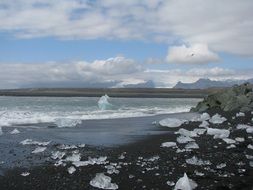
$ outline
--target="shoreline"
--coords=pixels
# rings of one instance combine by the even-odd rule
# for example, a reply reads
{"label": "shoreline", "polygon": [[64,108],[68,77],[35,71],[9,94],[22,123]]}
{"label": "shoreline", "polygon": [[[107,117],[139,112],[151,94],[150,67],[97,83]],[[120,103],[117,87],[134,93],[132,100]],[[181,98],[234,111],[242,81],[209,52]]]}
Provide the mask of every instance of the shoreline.
{"label": "shoreline", "polygon": [[[253,155],[253,150],[247,148],[248,144],[253,144],[252,136],[244,130],[235,130],[236,124],[247,124],[252,123],[252,113],[246,113],[246,116],[232,119],[236,112],[227,113],[222,111],[218,113],[228,119],[224,124],[220,125],[211,124],[210,127],[225,129],[228,124],[233,127],[230,138],[241,137],[245,138],[244,142],[236,143],[236,148],[226,149],[230,145],[219,139],[213,139],[213,136],[207,135],[202,135],[195,139],[200,148],[189,151],[177,153],[175,148],[161,148],[161,143],[170,141],[175,143],[178,135],[173,133],[181,128],[192,130],[199,127],[200,122],[196,121],[184,124],[178,128],[162,128],[162,130],[166,130],[171,133],[155,135],[130,143],[116,147],[87,146],[83,148],[65,150],[66,154],[70,155],[77,150],[81,155],[81,160],[86,160],[90,158],[98,158],[102,156],[107,156],[107,163],[83,166],[84,167],[76,167],[76,171],[72,174],[68,174],[68,169],[72,166],[71,162],[66,162],[66,166],[54,166],[55,160],[50,159],[45,163],[39,166],[24,168],[21,167],[6,171],[5,175],[0,177],[0,187],[7,189],[75,189],[87,189],[96,190],[88,183],[94,178],[97,173],[103,173],[112,178],[112,182],[117,184],[120,189],[171,189],[174,187],[167,184],[168,181],[176,183],[177,180],[182,177],[184,172],[199,185],[197,189],[247,189],[251,190],[253,186],[253,169],[249,164],[250,160],[244,155]],[[190,165],[186,161],[194,156],[204,160],[209,160],[211,164],[205,165]],[[105,167],[112,164],[120,173],[115,173],[109,174]],[[36,158],[48,157],[47,153],[40,155],[35,155]],[[26,171],[29,172],[29,175],[25,177],[19,174]],[[178,148],[182,149],[185,144],[178,144]],[[218,112],[214,110],[208,114],[213,115]],[[221,168],[216,167],[222,164],[226,164],[226,166]],[[120,159],[121,154],[125,156]]]}

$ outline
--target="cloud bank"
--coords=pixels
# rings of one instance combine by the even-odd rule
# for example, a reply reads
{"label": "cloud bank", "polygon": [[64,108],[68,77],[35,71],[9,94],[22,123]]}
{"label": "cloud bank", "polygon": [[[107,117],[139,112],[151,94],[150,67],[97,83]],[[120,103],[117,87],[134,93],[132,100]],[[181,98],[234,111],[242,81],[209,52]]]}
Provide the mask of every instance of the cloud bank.
{"label": "cloud bank", "polygon": [[214,80],[237,79],[247,79],[252,77],[253,69],[241,70],[237,70],[225,69],[220,67],[206,68],[193,68],[189,70],[176,69],[162,70],[149,69],[144,66],[146,65],[140,65],[137,61],[123,57],[115,57],[105,60],[96,60],[92,62],[82,61],[75,61],[68,63],[52,62],[38,63],[34,64],[22,63],[9,64],[0,63],[0,88],[18,88],[31,87],[35,88],[42,87],[120,87],[127,85],[142,83],[149,81],[152,81],[156,87],[173,87],[178,81],[187,82],[193,82],[201,78],[209,78]]}
{"label": "cloud bank", "polygon": [[53,0],[9,0],[0,2],[0,31],[5,32],[18,38],[55,37],[66,40],[71,39],[100,39],[127,40],[132,39],[152,41],[171,44],[185,43],[194,44],[205,44],[211,49],[216,52],[224,52],[246,56],[253,56],[253,11],[253,0],[247,0],[240,1],[236,0],[176,0],[130,0],[126,1],[110,0]]}

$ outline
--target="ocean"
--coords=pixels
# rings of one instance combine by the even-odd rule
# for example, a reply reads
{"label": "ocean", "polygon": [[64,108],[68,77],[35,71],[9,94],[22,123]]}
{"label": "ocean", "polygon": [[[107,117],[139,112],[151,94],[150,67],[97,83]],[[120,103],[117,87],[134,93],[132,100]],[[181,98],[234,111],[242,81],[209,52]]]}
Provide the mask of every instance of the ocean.
{"label": "ocean", "polygon": [[82,123],[82,121],[89,120],[114,119],[119,118],[128,118],[148,116],[152,116],[162,114],[169,114],[174,113],[187,112],[201,100],[196,98],[111,98],[104,96],[100,98],[98,97],[14,97],[2,96],[0,99],[0,127],[15,126],[33,126],[51,123],[57,127],[74,127]]}

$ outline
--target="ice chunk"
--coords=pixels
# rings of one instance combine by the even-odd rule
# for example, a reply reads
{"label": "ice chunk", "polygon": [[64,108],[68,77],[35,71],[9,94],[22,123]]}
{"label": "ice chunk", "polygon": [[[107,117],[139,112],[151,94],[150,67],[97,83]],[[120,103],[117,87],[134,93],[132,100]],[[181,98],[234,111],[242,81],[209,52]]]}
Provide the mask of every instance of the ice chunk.
{"label": "ice chunk", "polygon": [[28,172],[27,172],[20,173],[22,174],[20,175],[25,177],[30,175],[30,173]]}
{"label": "ice chunk", "polygon": [[74,161],[71,163],[77,167],[91,165],[93,165],[98,164],[96,165],[106,164],[107,157],[106,156],[104,157],[94,158],[90,158],[86,161],[82,161],[78,160],[80,161],[76,160],[78,161]]}
{"label": "ice chunk", "polygon": [[230,145],[225,148],[228,149],[234,148],[237,147],[233,144]]}
{"label": "ice chunk", "polygon": [[111,102],[110,104],[109,101],[110,97],[106,94],[100,98],[98,102],[98,106],[100,110],[106,110],[111,108],[112,106]]}
{"label": "ice chunk", "polygon": [[167,148],[172,147],[177,147],[177,144],[174,142],[165,142],[161,144],[161,147],[169,147]]}
{"label": "ice chunk", "polygon": [[46,150],[46,147],[38,147],[33,151],[31,152],[35,154],[43,152]]}
{"label": "ice chunk", "polygon": [[45,142],[34,141],[31,139],[28,139],[21,141],[20,144],[25,145],[32,145],[47,146],[49,144],[50,144],[51,141]]}
{"label": "ice chunk", "polygon": [[175,131],[175,134],[179,134],[183,136],[192,137],[198,137],[198,136],[196,132],[187,130],[183,128],[179,129],[176,133]]}
{"label": "ice chunk", "polygon": [[252,149],[253,149],[253,145],[249,144],[247,147],[247,148]]}
{"label": "ice chunk", "polygon": [[246,130],[247,133],[253,133],[253,127],[248,127]]}
{"label": "ice chunk", "polygon": [[82,160],[81,159],[81,155],[79,153],[75,153],[70,156],[66,157],[65,161],[74,162]]}
{"label": "ice chunk", "polygon": [[246,140],[242,137],[237,137],[234,139],[238,142],[244,142]]}
{"label": "ice chunk", "polygon": [[15,129],[11,131],[10,134],[19,134],[21,132],[17,129]]}
{"label": "ice chunk", "polygon": [[236,114],[236,117],[244,117],[245,115],[245,113],[241,112],[240,112]]}
{"label": "ice chunk", "polygon": [[226,163],[222,163],[216,166],[217,169],[221,169],[225,167],[226,167]]}
{"label": "ice chunk", "polygon": [[239,129],[246,129],[251,127],[253,126],[242,124],[238,124],[236,128]]}
{"label": "ice chunk", "polygon": [[188,121],[186,120],[174,118],[167,118],[165,119],[164,119],[160,121],[159,122],[160,126],[172,128],[178,127],[182,125],[184,123]]}
{"label": "ice chunk", "polygon": [[69,174],[73,174],[76,170],[75,167],[72,166],[68,168],[68,172]]}
{"label": "ice chunk", "polygon": [[75,149],[79,148],[75,145],[68,145],[62,144],[58,146],[57,147],[57,148],[63,150]]}
{"label": "ice chunk", "polygon": [[209,128],[207,128],[207,134],[209,135],[213,135],[214,137],[214,139],[220,138],[221,139],[229,137],[230,133],[230,131],[225,129]]}
{"label": "ice chunk", "polygon": [[195,172],[194,170],[195,175],[200,176],[204,176],[204,173],[200,172],[199,172],[195,170]]}
{"label": "ice chunk", "polygon": [[199,149],[199,147],[197,143],[193,142],[188,142],[190,143],[186,144],[185,149]]}
{"label": "ice chunk", "polygon": [[190,179],[188,177],[186,173],[184,173],[184,176],[178,180],[175,186],[174,190],[192,190],[196,188],[197,187],[197,183]]}
{"label": "ice chunk", "polygon": [[96,178],[94,178],[90,181],[90,185],[97,188],[104,189],[109,189],[113,190],[118,189],[118,185],[114,183],[111,183],[111,178],[108,176],[104,175],[104,173],[97,173],[95,177]]}
{"label": "ice chunk", "polygon": [[205,161],[201,159],[199,159],[195,156],[191,157],[193,158],[187,159],[186,160],[187,165],[188,164],[201,166],[202,165],[211,165],[211,162],[209,160]]}
{"label": "ice chunk", "polygon": [[205,121],[210,119],[210,115],[207,113],[203,113],[200,117],[200,121]]}
{"label": "ice chunk", "polygon": [[65,152],[55,151],[56,152],[52,152],[51,158],[55,160],[57,159],[61,159],[65,156]]}
{"label": "ice chunk", "polygon": [[210,122],[214,124],[221,124],[227,120],[226,118],[221,116],[222,115],[216,114],[214,116],[213,115],[211,119],[209,119],[209,123]]}
{"label": "ice chunk", "polygon": [[204,121],[198,126],[200,127],[207,128],[209,125],[210,124],[206,121]]}
{"label": "ice chunk", "polygon": [[83,148],[87,145],[85,144],[79,144],[78,146],[79,148]]}
{"label": "ice chunk", "polygon": [[199,135],[202,135],[208,130],[204,129],[195,129],[192,131]]}
{"label": "ice chunk", "polygon": [[184,144],[190,142],[195,141],[195,140],[189,137],[185,136],[181,136],[177,137],[177,142],[181,144]]}
{"label": "ice chunk", "polygon": [[253,161],[250,161],[249,163],[250,167],[253,167]]}
{"label": "ice chunk", "polygon": [[58,127],[62,128],[61,127],[63,128],[64,127],[73,127],[77,126],[77,125],[82,123],[82,120],[78,119],[62,118],[58,118],[57,119],[56,118],[54,122]]}
{"label": "ice chunk", "polygon": [[105,166],[106,170],[107,168],[107,173],[110,174],[114,174],[112,173],[119,174],[119,170],[116,169],[115,166],[111,165]]}
{"label": "ice chunk", "polygon": [[236,143],[236,141],[232,139],[228,138],[223,138],[222,140],[228,144],[232,144]]}
{"label": "ice chunk", "polygon": [[176,184],[172,181],[168,181],[166,182],[168,186],[174,186]]}

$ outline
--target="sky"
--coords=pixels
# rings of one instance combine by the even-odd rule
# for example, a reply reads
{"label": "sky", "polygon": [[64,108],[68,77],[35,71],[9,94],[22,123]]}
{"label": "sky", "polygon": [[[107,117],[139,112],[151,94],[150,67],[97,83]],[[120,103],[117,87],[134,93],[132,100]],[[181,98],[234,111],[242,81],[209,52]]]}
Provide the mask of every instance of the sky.
{"label": "sky", "polygon": [[137,84],[152,81],[156,87],[173,87],[178,81],[187,82],[193,82],[201,78],[209,78],[213,80],[237,80],[253,78],[253,0],[247,0],[163,0],[75,0],[0,0],[0,88],[55,87],[122,87],[129,84]]}

